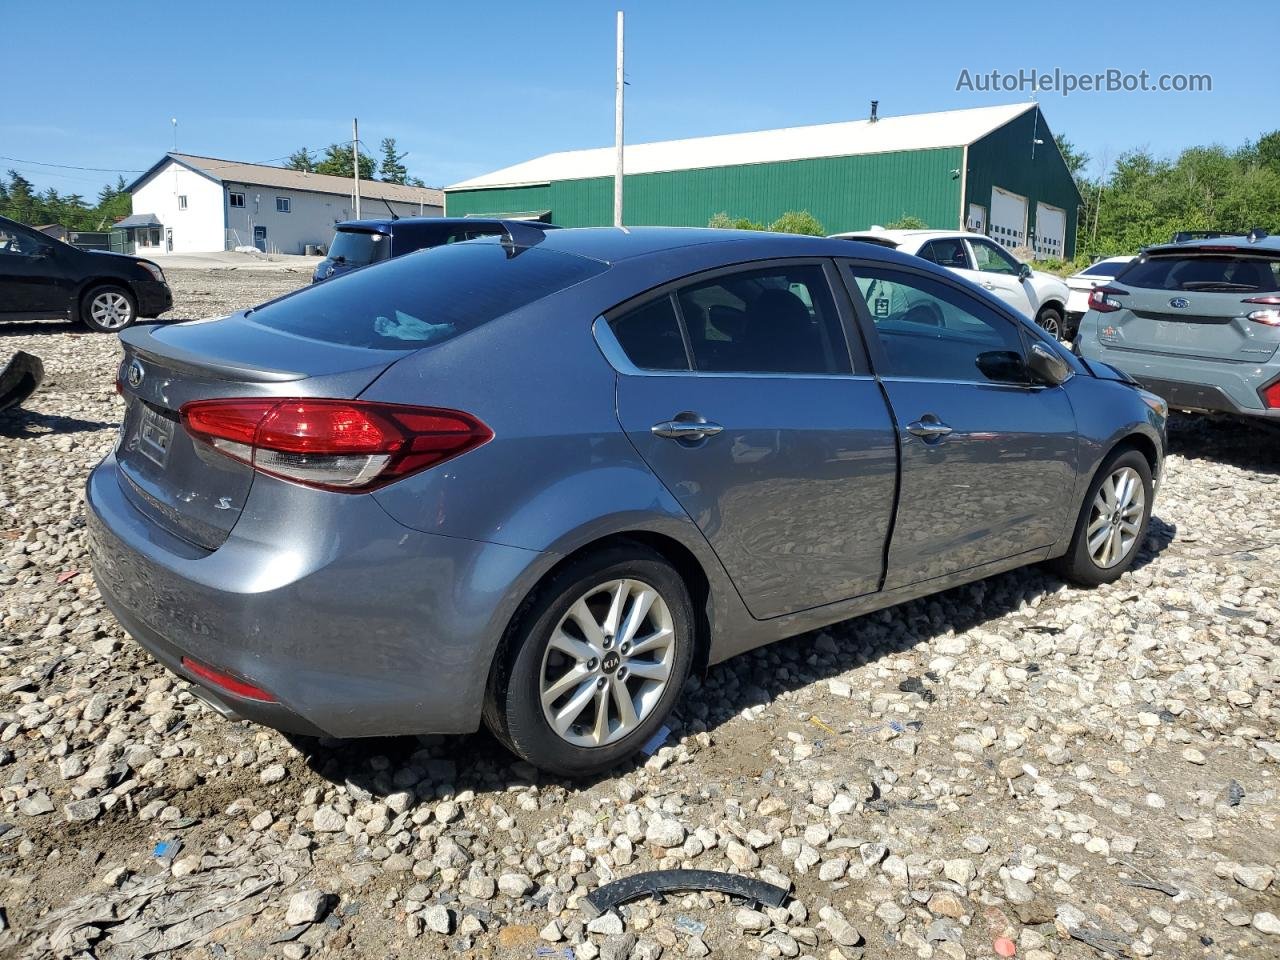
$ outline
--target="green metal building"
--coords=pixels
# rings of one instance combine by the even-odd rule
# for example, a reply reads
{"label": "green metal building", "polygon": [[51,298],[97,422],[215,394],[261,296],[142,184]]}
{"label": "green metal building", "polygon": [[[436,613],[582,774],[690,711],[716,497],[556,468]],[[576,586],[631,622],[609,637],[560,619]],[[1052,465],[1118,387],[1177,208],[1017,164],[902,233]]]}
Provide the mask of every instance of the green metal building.
{"label": "green metal building", "polygon": [[[913,215],[936,229],[966,228],[988,234],[1009,248],[1028,247],[1041,257],[1073,256],[1079,193],[1037,104],[1026,103],[857,121],[633,145],[625,149],[624,217],[626,224],[705,226],[718,211],[768,224],[788,210],[809,210],[830,233],[867,228]],[[612,224],[614,150],[610,147],[550,154],[453,185],[445,190],[446,216],[498,216],[538,218],[564,226],[595,226]]]}

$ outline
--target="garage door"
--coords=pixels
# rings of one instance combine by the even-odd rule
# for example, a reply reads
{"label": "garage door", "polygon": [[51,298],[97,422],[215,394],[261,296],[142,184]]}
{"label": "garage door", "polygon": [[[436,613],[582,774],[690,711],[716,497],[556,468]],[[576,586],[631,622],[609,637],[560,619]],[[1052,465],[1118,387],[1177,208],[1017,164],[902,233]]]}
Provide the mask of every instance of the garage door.
{"label": "garage door", "polygon": [[989,235],[1000,244],[1010,249],[1025,246],[1027,242],[1026,236],[1028,211],[1028,202],[1026,198],[995,186],[992,191]]}
{"label": "garage door", "polygon": [[1034,249],[1038,257],[1064,259],[1066,217],[1064,209],[1038,202],[1035,223]]}

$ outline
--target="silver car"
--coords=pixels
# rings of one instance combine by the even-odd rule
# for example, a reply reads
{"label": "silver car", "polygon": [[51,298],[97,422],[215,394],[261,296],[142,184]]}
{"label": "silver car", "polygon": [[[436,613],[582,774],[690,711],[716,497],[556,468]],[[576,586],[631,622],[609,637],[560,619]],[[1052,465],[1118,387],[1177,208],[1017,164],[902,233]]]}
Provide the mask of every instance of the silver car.
{"label": "silver car", "polygon": [[548,770],[575,776],[607,768],[647,743],[672,708],[689,673],[758,645],[1026,564],[1049,560],[1070,579],[1092,585],[1116,579],[1140,554],[1164,454],[1165,405],[1113,369],[1079,360],[1002,302],[931,263],[871,245],[799,236],[667,228],[530,231],[511,223],[505,236],[412,253],[220,320],[137,328],[126,333],[119,386],[126,404],[118,445],[88,479],[92,562],[102,594],[126,630],[219,711],[291,731],[340,737],[474,731],[483,720],[515,753]]}
{"label": "silver car", "polygon": [[1111,282],[1092,291],[1076,345],[1079,355],[1118,366],[1178,409],[1238,415],[1280,422],[1280,238],[1255,233],[1150,247]]}

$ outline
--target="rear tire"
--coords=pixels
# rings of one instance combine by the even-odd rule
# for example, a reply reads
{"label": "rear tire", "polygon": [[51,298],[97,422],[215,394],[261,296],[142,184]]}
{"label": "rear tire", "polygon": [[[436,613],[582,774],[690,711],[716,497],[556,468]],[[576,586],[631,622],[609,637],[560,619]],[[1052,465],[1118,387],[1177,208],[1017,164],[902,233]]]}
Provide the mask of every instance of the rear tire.
{"label": "rear tire", "polygon": [[90,289],[81,300],[80,319],[92,331],[104,333],[116,333],[130,326],[137,320],[138,312],[136,300],[131,292],[124,287],[112,284],[105,284]]}
{"label": "rear tire", "polygon": [[530,598],[516,618],[490,682],[485,711],[486,725],[511,751],[542,770],[569,777],[582,777],[608,770],[642,747],[658,730],[678,699],[693,662],[695,621],[689,593],[678,573],[661,555],[639,544],[626,544],[584,556],[559,571]]}
{"label": "rear tire", "polygon": [[1068,552],[1051,564],[1062,577],[1081,586],[1095,586],[1117,580],[1134,562],[1147,533],[1153,494],[1151,468],[1145,456],[1131,448],[1122,448],[1111,453],[1101,464],[1086,494]]}
{"label": "rear tire", "polygon": [[1059,341],[1066,340],[1063,316],[1060,310],[1052,306],[1046,306],[1038,313],[1035,323]]}

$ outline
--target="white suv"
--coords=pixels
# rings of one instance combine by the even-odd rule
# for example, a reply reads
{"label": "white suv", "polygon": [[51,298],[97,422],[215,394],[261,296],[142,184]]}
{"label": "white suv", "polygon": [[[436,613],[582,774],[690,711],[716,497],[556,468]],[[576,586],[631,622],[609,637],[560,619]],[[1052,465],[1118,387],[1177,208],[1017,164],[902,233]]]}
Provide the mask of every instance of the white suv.
{"label": "white suv", "polygon": [[1036,271],[1016,259],[997,243],[984,235],[960,231],[924,230],[897,230],[873,228],[871,230],[833,234],[835,238],[861,240],[915,255],[947,268],[985,289],[1005,301],[1059,339],[1064,339],[1064,318],[1069,289],[1061,279],[1053,275]]}

